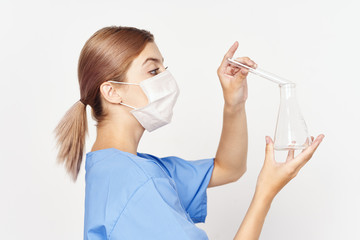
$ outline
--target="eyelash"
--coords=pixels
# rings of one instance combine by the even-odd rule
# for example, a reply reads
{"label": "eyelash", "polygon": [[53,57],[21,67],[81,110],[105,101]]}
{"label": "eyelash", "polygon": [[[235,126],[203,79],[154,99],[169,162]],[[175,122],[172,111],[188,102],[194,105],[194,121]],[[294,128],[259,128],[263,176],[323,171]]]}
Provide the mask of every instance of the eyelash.
{"label": "eyelash", "polygon": [[[158,68],[152,70],[148,73],[155,75],[157,74],[155,73],[156,74],[151,73],[160,69]],[[167,67],[169,66],[165,67],[165,69],[169,68]]]}

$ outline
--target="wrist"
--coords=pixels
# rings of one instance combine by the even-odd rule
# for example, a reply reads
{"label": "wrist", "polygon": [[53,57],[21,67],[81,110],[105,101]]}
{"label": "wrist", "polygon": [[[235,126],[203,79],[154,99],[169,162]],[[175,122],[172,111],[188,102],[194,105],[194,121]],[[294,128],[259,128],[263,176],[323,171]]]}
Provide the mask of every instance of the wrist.
{"label": "wrist", "polygon": [[255,199],[265,204],[267,204],[271,205],[272,202],[276,195],[276,194],[264,191],[262,191],[258,189],[256,189],[254,195],[254,199]]}
{"label": "wrist", "polygon": [[225,102],[224,107],[224,111],[231,113],[242,111],[245,111],[245,102],[236,104],[232,104]]}

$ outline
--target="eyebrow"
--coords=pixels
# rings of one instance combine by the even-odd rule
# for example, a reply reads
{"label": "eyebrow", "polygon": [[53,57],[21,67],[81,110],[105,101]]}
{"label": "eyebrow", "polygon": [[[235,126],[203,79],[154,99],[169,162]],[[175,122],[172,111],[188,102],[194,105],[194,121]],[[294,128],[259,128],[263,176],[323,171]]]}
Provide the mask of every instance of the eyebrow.
{"label": "eyebrow", "polygon": [[[160,59],[151,57],[149,58],[147,58],[142,65],[143,67],[147,61],[154,61],[160,63],[161,63]],[[164,62],[164,58],[162,58],[162,62]]]}

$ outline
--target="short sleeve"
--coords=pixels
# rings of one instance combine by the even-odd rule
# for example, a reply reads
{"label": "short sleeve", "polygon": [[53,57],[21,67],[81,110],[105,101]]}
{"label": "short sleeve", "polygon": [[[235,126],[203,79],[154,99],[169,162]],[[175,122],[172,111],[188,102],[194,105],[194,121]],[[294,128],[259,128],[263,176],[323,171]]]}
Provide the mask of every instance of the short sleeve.
{"label": "short sleeve", "polygon": [[119,216],[112,229],[110,229],[109,240],[123,240],[127,239],[138,240],[148,239],[165,240],[171,239],[174,240],[207,240],[208,238],[205,232],[187,219],[186,214],[182,209],[176,190],[171,185],[168,178],[151,178],[137,189],[129,200],[126,206]]}
{"label": "short sleeve", "polygon": [[161,158],[162,163],[167,169],[169,173],[175,182],[179,197],[185,209],[189,214],[194,223],[205,222],[207,214],[207,193],[206,191],[213,171],[214,165],[214,158],[202,159],[193,161],[185,160],[181,158],[173,156]]}

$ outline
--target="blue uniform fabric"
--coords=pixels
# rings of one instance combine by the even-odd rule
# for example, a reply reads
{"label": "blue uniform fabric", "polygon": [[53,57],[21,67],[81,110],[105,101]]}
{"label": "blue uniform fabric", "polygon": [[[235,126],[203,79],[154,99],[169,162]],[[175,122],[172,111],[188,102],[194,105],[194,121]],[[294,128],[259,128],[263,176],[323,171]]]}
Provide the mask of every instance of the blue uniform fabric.
{"label": "blue uniform fabric", "polygon": [[150,154],[137,152],[137,155],[112,148],[86,153],[85,171],[86,169],[85,180],[86,185],[85,190],[84,240],[128,240],[146,239],[167,240],[204,240],[208,238],[204,230],[196,227],[195,223],[204,222],[207,214],[207,197],[206,190],[210,180],[214,166],[214,158],[210,158],[193,161],[189,161],[178,157],[172,156],[160,158]]}

